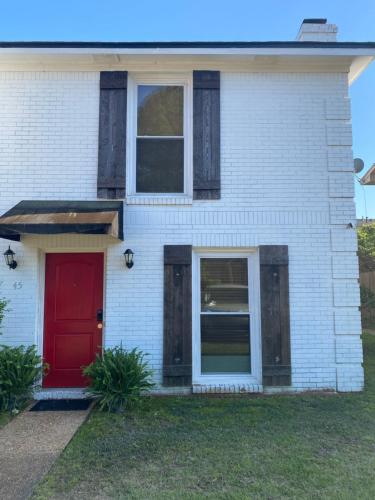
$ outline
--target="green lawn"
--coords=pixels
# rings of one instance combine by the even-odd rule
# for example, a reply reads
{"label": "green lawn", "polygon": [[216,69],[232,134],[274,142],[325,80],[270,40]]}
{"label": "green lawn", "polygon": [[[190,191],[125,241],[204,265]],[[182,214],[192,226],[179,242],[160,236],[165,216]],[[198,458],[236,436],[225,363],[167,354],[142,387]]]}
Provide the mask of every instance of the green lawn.
{"label": "green lawn", "polygon": [[363,394],[235,397],[194,397],[152,398],[142,410],[135,411],[124,416],[103,414],[95,411],[70,444],[34,494],[34,498],[134,498],[185,499],[198,498],[225,499],[264,498],[266,499],[301,498],[375,499],[375,337],[367,334],[365,338],[366,370],[366,390]]}
{"label": "green lawn", "polygon": [[7,423],[9,422],[11,417],[10,417],[9,413],[1,412],[0,413],[0,429]]}

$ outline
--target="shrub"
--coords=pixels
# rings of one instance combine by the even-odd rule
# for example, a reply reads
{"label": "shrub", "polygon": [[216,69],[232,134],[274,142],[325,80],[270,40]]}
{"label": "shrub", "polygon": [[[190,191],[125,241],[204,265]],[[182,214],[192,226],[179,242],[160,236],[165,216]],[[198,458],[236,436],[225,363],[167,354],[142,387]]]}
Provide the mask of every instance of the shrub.
{"label": "shrub", "polygon": [[142,394],[152,388],[154,384],[151,381],[152,373],[144,359],[144,354],[138,350],[127,351],[121,347],[117,347],[104,350],[103,355],[97,355],[94,362],[84,369],[84,373],[90,380],[90,384],[87,390],[93,397],[98,399],[100,409],[110,411],[122,411],[126,408],[140,402]]}
{"label": "shrub", "polygon": [[368,224],[364,224],[358,227],[357,231],[358,239],[358,248],[360,257],[366,256],[371,258],[375,260],[375,223],[369,223]]}
{"label": "shrub", "polygon": [[362,285],[360,288],[361,308],[362,326],[365,328],[374,328],[375,324],[375,293],[370,289]]}
{"label": "shrub", "polygon": [[2,298],[0,298],[0,336],[1,334],[1,324],[4,318],[5,312],[6,312],[6,308],[8,304],[8,301]]}
{"label": "shrub", "polygon": [[43,372],[43,365],[41,357],[37,354],[35,346],[26,347],[22,346],[16,347],[0,346],[0,410],[14,412],[22,408],[26,401],[32,397],[32,393],[40,378]]}

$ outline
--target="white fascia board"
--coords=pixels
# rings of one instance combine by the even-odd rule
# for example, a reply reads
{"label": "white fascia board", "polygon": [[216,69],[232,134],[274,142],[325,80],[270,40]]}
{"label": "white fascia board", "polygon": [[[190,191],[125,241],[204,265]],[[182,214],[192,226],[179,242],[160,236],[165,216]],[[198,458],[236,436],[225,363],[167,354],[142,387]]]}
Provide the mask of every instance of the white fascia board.
{"label": "white fascia board", "polygon": [[4,47],[0,49],[0,54],[34,55],[97,55],[95,54],[106,55],[178,55],[197,56],[204,55],[227,56],[307,56],[320,56],[335,57],[339,56],[350,57],[362,57],[364,56],[375,57],[375,48],[365,48],[361,47],[357,48],[294,48],[263,47],[243,48],[136,48],[71,48],[65,47],[45,48]]}

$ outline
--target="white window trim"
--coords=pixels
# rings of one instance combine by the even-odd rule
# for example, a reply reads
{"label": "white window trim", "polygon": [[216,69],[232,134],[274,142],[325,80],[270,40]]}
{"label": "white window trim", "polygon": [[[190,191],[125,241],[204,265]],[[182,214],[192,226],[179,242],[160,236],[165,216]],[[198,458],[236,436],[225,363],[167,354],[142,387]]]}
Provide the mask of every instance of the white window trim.
{"label": "white window trim", "polygon": [[[256,249],[200,249],[195,251],[194,249],[192,267],[193,279],[193,346],[192,351],[193,367],[192,371],[193,379],[193,385],[247,384],[256,385],[261,385],[262,375],[261,352],[260,325],[260,287],[259,264],[259,255]],[[201,374],[201,345],[200,322],[201,305],[200,296],[200,258],[215,258],[248,258],[248,266],[249,299],[250,311],[250,338],[251,360],[251,373],[247,374],[236,373],[206,374]]]}
{"label": "white window trim", "polygon": [[[192,73],[175,73],[171,74],[165,73],[133,73],[128,76],[127,119],[127,143],[126,166],[126,201],[130,204],[172,204],[191,203],[193,191],[192,180],[192,99]],[[149,193],[145,194],[136,192],[136,148],[137,126],[137,85],[159,85],[178,85],[184,87],[184,116],[183,120],[184,140],[184,193]]]}

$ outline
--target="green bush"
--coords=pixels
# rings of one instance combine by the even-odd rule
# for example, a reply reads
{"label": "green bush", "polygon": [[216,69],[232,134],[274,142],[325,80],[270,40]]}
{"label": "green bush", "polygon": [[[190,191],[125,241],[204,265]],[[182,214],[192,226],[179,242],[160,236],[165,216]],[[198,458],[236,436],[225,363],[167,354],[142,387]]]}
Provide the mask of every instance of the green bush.
{"label": "green bush", "polygon": [[32,393],[43,373],[43,365],[41,357],[37,354],[35,346],[31,346],[27,347],[23,346],[16,347],[0,346],[0,410],[15,412],[22,408],[26,401],[32,397]]}
{"label": "green bush", "polygon": [[358,246],[359,254],[360,258],[366,256],[375,260],[375,223],[368,223],[362,225],[358,227],[357,231],[358,239]]}
{"label": "green bush", "polygon": [[6,308],[8,304],[8,301],[2,298],[0,298],[0,336],[1,334],[1,324],[4,318],[5,312],[6,312]]}
{"label": "green bush", "polygon": [[127,351],[121,347],[117,347],[104,350],[103,355],[97,355],[94,362],[84,369],[84,374],[91,380],[87,392],[99,400],[99,409],[109,411],[122,411],[126,408],[140,402],[142,395],[154,386],[151,380],[152,373],[144,359],[144,354],[138,350]]}
{"label": "green bush", "polygon": [[363,328],[375,328],[375,293],[371,290],[364,286],[360,286],[361,308],[361,312],[362,324]]}

